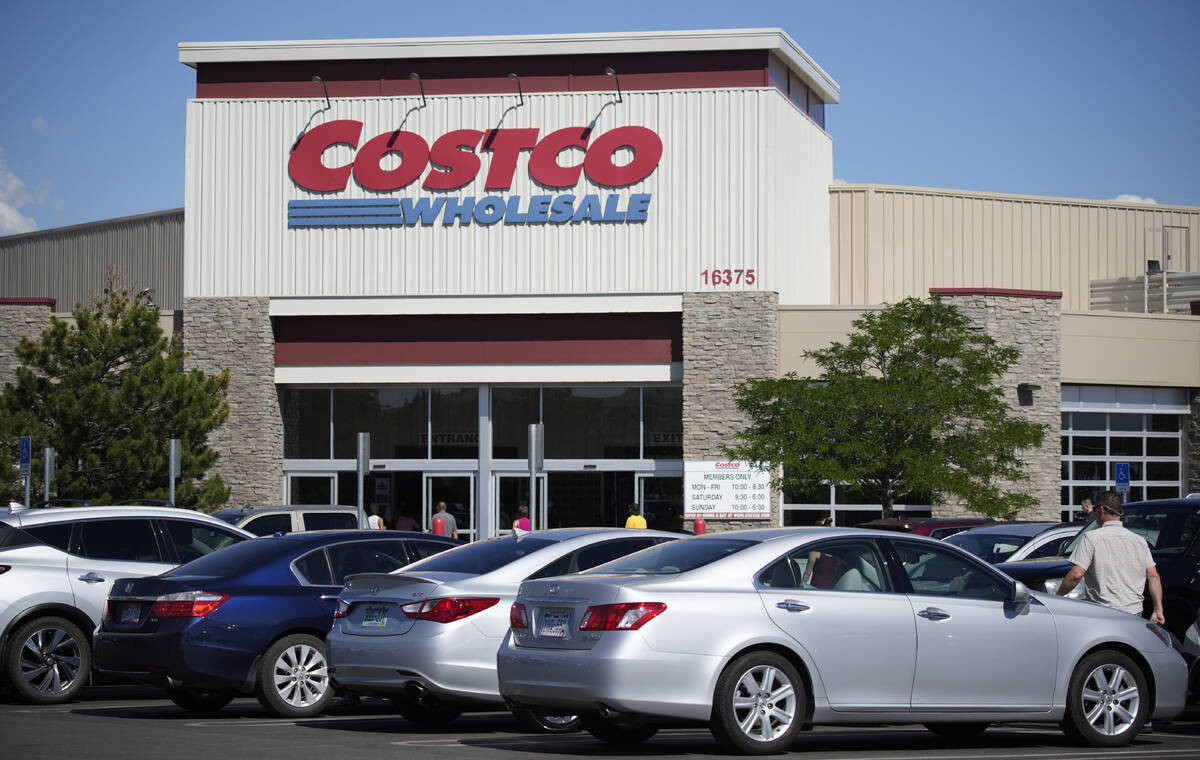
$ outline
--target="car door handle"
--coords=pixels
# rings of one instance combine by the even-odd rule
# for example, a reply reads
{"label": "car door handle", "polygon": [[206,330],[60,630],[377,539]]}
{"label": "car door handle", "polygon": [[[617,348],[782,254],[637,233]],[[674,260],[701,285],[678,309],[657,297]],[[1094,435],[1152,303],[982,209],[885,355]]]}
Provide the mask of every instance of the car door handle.
{"label": "car door handle", "polygon": [[104,577],[98,575],[93,572],[89,572],[87,575],[79,576],[78,580],[91,584],[105,581]]}
{"label": "car door handle", "polygon": [[949,619],[952,614],[939,609],[930,607],[916,613],[917,615],[927,619],[935,621]]}
{"label": "car door handle", "polygon": [[794,600],[787,600],[776,603],[776,607],[790,612],[803,612],[812,608],[808,605],[804,604]]}
{"label": "car door handle", "polygon": [[324,595],[321,595],[320,598],[323,601],[334,601],[338,600],[339,596],[338,594],[328,594]]}

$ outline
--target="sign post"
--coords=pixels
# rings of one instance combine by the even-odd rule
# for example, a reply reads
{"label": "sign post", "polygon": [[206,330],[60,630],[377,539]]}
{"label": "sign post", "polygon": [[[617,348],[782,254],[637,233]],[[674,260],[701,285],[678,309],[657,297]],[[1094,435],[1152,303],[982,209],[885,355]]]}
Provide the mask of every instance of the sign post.
{"label": "sign post", "polygon": [[537,511],[535,507],[537,499],[536,490],[536,481],[537,475],[544,467],[544,427],[542,423],[533,423],[528,426],[529,442],[528,451],[529,483],[529,513],[531,529],[545,528],[536,521]]}
{"label": "sign post", "polygon": [[359,527],[368,527],[364,506],[364,496],[365,476],[369,470],[370,464],[370,446],[371,434],[367,432],[359,432],[357,436],[357,457],[356,468],[358,491],[357,500]]}
{"label": "sign post", "polygon": [[1127,498],[1130,492],[1130,463],[1114,463],[1115,475],[1115,490],[1121,495],[1123,500]]}
{"label": "sign post", "polygon": [[181,439],[169,439],[169,499],[171,506],[175,506],[175,495],[176,481],[180,475],[181,465]]}
{"label": "sign post", "polygon": [[51,498],[51,494],[50,487],[55,478],[56,460],[56,450],[52,447],[46,447],[43,452],[44,456],[44,498],[48,503]]}
{"label": "sign post", "polygon": [[24,505],[27,510],[30,506],[30,487],[31,465],[31,452],[32,440],[30,436],[22,436],[19,440],[19,458],[20,476],[24,479],[25,487],[25,500]]}

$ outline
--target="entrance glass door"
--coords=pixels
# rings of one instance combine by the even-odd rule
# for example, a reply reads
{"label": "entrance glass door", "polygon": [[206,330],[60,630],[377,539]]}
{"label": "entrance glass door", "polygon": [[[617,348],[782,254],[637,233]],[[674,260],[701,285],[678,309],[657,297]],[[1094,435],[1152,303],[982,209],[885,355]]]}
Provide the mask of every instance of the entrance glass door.
{"label": "entrance glass door", "polygon": [[300,505],[330,505],[335,504],[334,498],[337,473],[307,473],[303,475],[290,475],[287,480],[288,488],[286,503]]}
{"label": "entrance glass door", "polygon": [[643,515],[647,521],[647,527],[651,529],[674,531],[683,530],[683,478],[676,476],[661,476],[639,475],[637,485],[637,502],[642,505]]}
{"label": "entrance glass door", "polygon": [[[512,532],[512,525],[519,515],[519,507],[523,505],[528,507],[530,503],[529,495],[530,479],[528,475],[504,474],[497,474],[494,479],[495,487],[495,496],[492,500],[492,522],[494,535],[506,535]],[[532,529],[537,530],[547,528],[546,513],[546,475],[536,475],[537,500],[534,510],[529,515]]]}
{"label": "entrance glass door", "polygon": [[475,512],[474,493],[475,476],[471,473],[457,474],[428,474],[424,474],[424,490],[423,529],[428,532],[432,526],[432,519],[440,502],[445,502],[448,513],[454,518],[459,539],[470,540],[475,539]]}

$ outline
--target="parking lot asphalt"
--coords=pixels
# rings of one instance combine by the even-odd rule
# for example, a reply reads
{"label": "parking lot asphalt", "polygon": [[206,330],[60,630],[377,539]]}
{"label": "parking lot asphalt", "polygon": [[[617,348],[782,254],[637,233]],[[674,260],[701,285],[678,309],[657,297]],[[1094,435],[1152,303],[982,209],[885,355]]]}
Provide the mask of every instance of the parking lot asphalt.
{"label": "parking lot asphalt", "polygon": [[[59,706],[19,705],[0,693],[0,757],[27,760],[165,758],[172,760],[235,760],[239,758],[285,757],[291,760],[342,758],[477,758],[481,760],[509,760],[524,755],[540,760],[587,757],[709,757],[725,755],[706,730],[699,728],[665,729],[647,743],[630,748],[605,745],[585,733],[538,735],[522,732],[509,714],[500,712],[467,714],[439,732],[420,728],[396,715],[387,701],[367,699],[356,705],[336,706],[328,715],[295,721],[271,718],[253,699],[238,699],[213,717],[188,715],[153,690],[117,686],[86,689],[82,700]],[[1178,760],[1200,757],[1200,710],[1193,709],[1176,721],[1156,725],[1153,733],[1140,735],[1132,746],[1107,751],[1072,745],[1055,726],[1028,724],[996,726],[972,742],[952,744],[917,726],[821,727],[801,735],[790,754],[842,760],[887,760],[937,757],[964,760],[1057,760],[1124,758]]]}

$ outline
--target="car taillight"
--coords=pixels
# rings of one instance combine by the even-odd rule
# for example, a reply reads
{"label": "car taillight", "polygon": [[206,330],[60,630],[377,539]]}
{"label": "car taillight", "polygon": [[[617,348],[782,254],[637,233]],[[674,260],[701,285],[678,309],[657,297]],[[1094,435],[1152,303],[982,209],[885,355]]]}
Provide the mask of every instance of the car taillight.
{"label": "car taillight", "polygon": [[526,607],[520,603],[514,602],[510,610],[510,628],[520,628],[524,629],[529,627]]}
{"label": "car taillight", "polygon": [[636,630],[665,610],[666,604],[658,602],[642,602],[638,603],[623,603],[602,605],[589,607],[583,616],[579,625],[580,630],[589,631]]}
{"label": "car taillight", "polygon": [[343,618],[349,615],[352,604],[344,599],[338,599],[336,608],[332,617],[335,619]]}
{"label": "car taillight", "polygon": [[204,617],[212,613],[229,599],[229,595],[202,591],[192,591],[172,594],[156,598],[147,617],[154,618],[191,618]]}
{"label": "car taillight", "polygon": [[401,606],[402,610],[407,617],[415,619],[426,620],[441,623],[448,623],[468,617],[493,606],[499,602],[499,598],[473,597],[449,597],[413,602]]}

